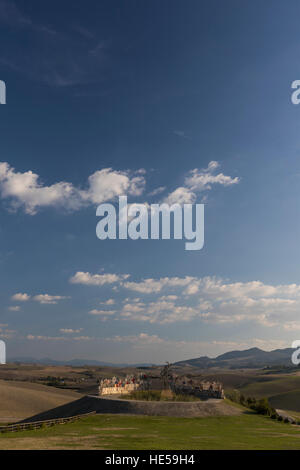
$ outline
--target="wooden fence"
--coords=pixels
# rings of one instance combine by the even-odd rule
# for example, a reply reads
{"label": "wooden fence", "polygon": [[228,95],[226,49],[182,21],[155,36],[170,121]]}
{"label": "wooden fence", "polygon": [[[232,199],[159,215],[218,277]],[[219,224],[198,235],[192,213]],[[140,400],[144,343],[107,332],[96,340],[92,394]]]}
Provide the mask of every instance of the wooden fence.
{"label": "wooden fence", "polygon": [[96,413],[96,410],[91,412],[79,415],[63,418],[59,418],[48,420],[32,422],[24,423],[18,423],[2,426],[0,426],[0,433],[10,432],[14,432],[26,430],[35,430],[44,427],[49,427],[58,424],[63,424],[75,421],[85,417],[90,416]]}

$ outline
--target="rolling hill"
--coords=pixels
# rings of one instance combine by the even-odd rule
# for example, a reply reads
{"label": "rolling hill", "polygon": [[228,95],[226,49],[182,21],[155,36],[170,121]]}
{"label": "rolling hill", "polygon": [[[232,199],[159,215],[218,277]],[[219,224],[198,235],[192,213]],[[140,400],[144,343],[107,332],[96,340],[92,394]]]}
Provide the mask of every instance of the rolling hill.
{"label": "rolling hill", "polygon": [[206,356],[177,362],[174,364],[177,366],[184,366],[200,368],[207,368],[214,367],[235,369],[236,368],[259,368],[278,365],[283,366],[292,366],[291,356],[294,351],[292,348],[278,349],[271,351],[264,351],[258,348],[253,348],[241,351],[233,351],[225,353],[214,358],[210,358]]}
{"label": "rolling hill", "polygon": [[78,393],[37,384],[26,382],[20,382],[0,380],[0,423],[15,421],[26,418],[35,414],[43,412],[47,410],[67,403],[81,397]]}
{"label": "rolling hill", "polygon": [[[239,368],[259,368],[276,365],[283,366],[292,366],[291,357],[294,349],[290,348],[282,349],[278,349],[271,351],[265,351],[259,348],[252,348],[245,350],[231,351],[218,356],[214,359],[207,356],[203,356],[196,358],[189,359],[177,362],[173,365],[187,367],[194,367],[203,369],[213,367],[230,368],[234,369]],[[151,367],[156,365],[149,363],[136,363],[132,364],[124,363],[111,363],[87,359],[75,359],[67,361],[60,361],[49,358],[38,359],[31,357],[10,357],[7,362],[12,363],[26,363],[47,365],[68,365],[74,367],[82,366],[115,367],[119,368],[130,367]]]}

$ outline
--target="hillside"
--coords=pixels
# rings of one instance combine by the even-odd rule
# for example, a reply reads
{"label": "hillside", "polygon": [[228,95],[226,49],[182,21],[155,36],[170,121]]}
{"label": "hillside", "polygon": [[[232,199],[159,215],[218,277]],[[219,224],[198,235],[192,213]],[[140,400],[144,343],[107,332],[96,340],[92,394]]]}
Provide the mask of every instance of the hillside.
{"label": "hillside", "polygon": [[220,367],[221,368],[258,368],[277,365],[286,366],[292,366],[291,356],[294,351],[292,348],[278,349],[271,351],[264,351],[258,348],[251,348],[251,349],[240,351],[233,351],[220,355],[215,358],[210,358],[206,356],[177,362],[174,364],[177,366],[186,366],[200,368]]}
{"label": "hillside", "polygon": [[20,420],[58,406],[63,405],[80,397],[78,393],[37,384],[26,382],[20,382],[0,380],[0,423]]}
{"label": "hillside", "polygon": [[228,403],[224,400],[210,399],[203,401],[199,400],[191,402],[179,402],[130,400],[115,398],[102,398],[89,396],[85,396],[81,398],[66,404],[23,420],[27,422],[41,421],[83,414],[93,412],[101,414],[109,413],[112,414],[127,414],[155,416],[197,417],[212,416],[237,415],[241,413],[240,409]]}

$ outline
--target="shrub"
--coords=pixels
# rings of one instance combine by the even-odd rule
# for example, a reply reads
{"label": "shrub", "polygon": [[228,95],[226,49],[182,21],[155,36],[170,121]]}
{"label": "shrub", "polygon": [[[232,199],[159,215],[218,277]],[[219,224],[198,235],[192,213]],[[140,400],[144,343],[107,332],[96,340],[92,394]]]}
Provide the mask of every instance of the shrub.
{"label": "shrub", "polygon": [[127,399],[135,400],[152,401],[182,401],[186,402],[199,401],[199,398],[193,395],[183,394],[175,394],[171,392],[169,397],[168,394],[164,394],[161,390],[151,390],[147,391],[137,390],[139,391],[134,391],[127,395],[123,395],[122,398]]}
{"label": "shrub", "polygon": [[275,410],[270,406],[268,401],[266,398],[262,398],[257,402],[251,405],[251,409],[255,410],[258,414],[267,415],[271,416],[272,412],[273,414]]}
{"label": "shrub", "polygon": [[228,392],[226,393],[226,397],[230,400],[237,403],[240,403],[240,398],[241,396],[239,392],[240,391],[234,390],[230,392]]}
{"label": "shrub", "polygon": [[137,390],[139,391],[134,391],[127,395],[123,397],[135,400],[157,401],[159,401],[161,397],[161,391],[159,390],[151,390],[147,391]]}
{"label": "shrub", "polygon": [[240,404],[244,405],[245,401],[245,397],[242,393],[240,396],[239,402],[240,400]]}

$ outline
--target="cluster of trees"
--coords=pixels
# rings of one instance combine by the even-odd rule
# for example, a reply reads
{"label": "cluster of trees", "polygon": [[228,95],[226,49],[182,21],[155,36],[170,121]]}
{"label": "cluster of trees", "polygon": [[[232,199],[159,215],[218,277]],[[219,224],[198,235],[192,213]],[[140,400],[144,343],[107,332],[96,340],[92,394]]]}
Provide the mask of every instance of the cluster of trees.
{"label": "cluster of trees", "polygon": [[250,397],[246,398],[242,393],[240,396],[240,404],[247,407],[251,409],[259,414],[266,415],[272,417],[276,417],[277,413],[275,409],[271,406],[267,398],[262,398],[258,400],[255,398]]}
{"label": "cluster of trees", "polygon": [[46,381],[46,385],[51,386],[57,387],[61,387],[65,385],[65,380],[63,378],[59,377],[51,376],[47,376],[45,380]]}
{"label": "cluster of trees", "polygon": [[[256,412],[256,413],[268,416],[272,419],[276,419],[279,421],[283,421],[287,423],[290,422],[288,418],[284,418],[278,414],[274,408],[270,404],[267,398],[256,399],[255,397],[246,397],[242,394],[237,391],[233,391],[232,393],[226,394],[226,397],[232,401],[240,404]],[[300,425],[300,421],[296,423]]]}

